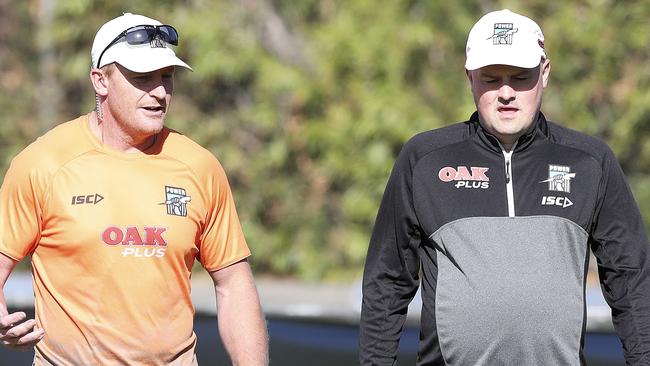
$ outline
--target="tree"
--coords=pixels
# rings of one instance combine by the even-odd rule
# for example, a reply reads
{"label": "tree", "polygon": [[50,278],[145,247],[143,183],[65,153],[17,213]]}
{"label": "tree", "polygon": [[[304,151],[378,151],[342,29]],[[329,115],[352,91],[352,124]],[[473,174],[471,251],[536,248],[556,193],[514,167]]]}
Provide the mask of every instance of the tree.
{"label": "tree", "polygon": [[0,142],[5,170],[10,157],[41,133],[33,107],[45,102],[40,92],[42,49],[54,50],[54,79],[62,97],[50,120],[54,124],[92,110],[94,103],[88,79],[91,40],[100,24],[124,11],[146,14],[174,25],[181,32],[177,53],[194,67],[194,72],[178,71],[169,125],[193,138],[216,154],[228,172],[246,234],[254,254],[252,261],[256,271],[311,279],[330,278],[355,278],[361,271],[374,217],[393,162],[403,143],[415,133],[465,119],[475,109],[463,69],[465,43],[468,30],[484,11],[507,7],[537,19],[545,32],[548,53],[552,61],[551,84],[546,92],[543,110],[550,119],[605,139],[618,155],[634,189],[650,228],[650,145],[644,143],[650,132],[650,63],[647,26],[650,15],[650,1],[613,2],[465,1],[394,0],[389,2],[320,0],[268,0],[102,1],[78,0],[57,2],[51,24],[50,47],[34,47],[43,31],[38,31],[38,1],[9,4],[7,0],[0,0],[0,61],[3,91],[0,101],[6,120],[0,126]]}

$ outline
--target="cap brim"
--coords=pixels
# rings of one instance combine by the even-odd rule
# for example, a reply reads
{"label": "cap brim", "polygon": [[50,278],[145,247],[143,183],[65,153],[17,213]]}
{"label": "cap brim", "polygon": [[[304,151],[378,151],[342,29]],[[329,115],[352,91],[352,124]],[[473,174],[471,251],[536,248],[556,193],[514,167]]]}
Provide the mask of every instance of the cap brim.
{"label": "cap brim", "polygon": [[495,65],[507,65],[522,68],[534,68],[538,66],[542,59],[542,55],[534,55],[527,57],[504,57],[501,55],[488,55],[490,56],[485,56],[472,60],[468,59],[465,65],[465,69],[470,70],[475,70],[486,66]]}
{"label": "cap brim", "polygon": [[152,47],[147,44],[141,45],[129,45],[125,42],[121,42],[108,49],[104,55],[102,61],[102,66],[114,62],[118,63],[129,70],[142,73],[150,72],[171,66],[179,66],[194,71],[189,65],[176,56],[173,50],[168,47]]}
{"label": "cap brim", "polygon": [[517,52],[493,52],[476,52],[476,55],[468,55],[465,66],[466,70],[474,70],[491,65],[506,65],[524,68],[533,68],[539,65],[544,55],[539,52],[539,50],[531,50],[528,52],[522,52],[520,50]]}

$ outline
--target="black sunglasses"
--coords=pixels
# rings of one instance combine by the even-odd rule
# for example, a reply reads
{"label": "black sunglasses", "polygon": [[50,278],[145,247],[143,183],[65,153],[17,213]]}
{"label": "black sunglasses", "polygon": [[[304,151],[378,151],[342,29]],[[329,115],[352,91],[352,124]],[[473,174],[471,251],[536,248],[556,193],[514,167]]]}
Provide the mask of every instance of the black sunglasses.
{"label": "black sunglasses", "polygon": [[[148,43],[152,43],[157,40],[161,40],[172,45],[178,45],[178,33],[175,28],[169,25],[160,25],[156,26],[150,25],[138,25],[130,28],[120,33],[116,38],[111,41],[101,53],[98,59],[96,66],[99,67],[103,54],[112,46],[117,43],[120,39],[124,37],[127,43],[133,45]],[[154,46],[163,47],[165,46],[162,44],[157,44]]]}

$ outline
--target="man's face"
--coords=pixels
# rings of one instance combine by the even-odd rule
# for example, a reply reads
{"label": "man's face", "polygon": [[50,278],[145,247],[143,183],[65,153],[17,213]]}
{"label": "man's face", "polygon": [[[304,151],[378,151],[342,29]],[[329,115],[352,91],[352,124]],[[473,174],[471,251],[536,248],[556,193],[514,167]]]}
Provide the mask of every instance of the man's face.
{"label": "man's face", "polygon": [[108,94],[106,99],[109,111],[103,113],[109,112],[121,130],[136,140],[158,133],[163,128],[165,115],[169,107],[173,90],[173,80],[174,70],[173,66],[146,73],[137,73],[129,70],[116,63],[115,68],[107,75],[108,81]]}
{"label": "man's face", "polygon": [[537,67],[530,69],[522,68],[506,65],[491,65],[475,70],[467,71],[474,99],[479,115],[479,119],[482,126],[502,143],[506,149],[510,148],[519,137],[528,132],[535,121],[541,105],[543,90],[547,85],[550,71],[550,63],[547,58]]}

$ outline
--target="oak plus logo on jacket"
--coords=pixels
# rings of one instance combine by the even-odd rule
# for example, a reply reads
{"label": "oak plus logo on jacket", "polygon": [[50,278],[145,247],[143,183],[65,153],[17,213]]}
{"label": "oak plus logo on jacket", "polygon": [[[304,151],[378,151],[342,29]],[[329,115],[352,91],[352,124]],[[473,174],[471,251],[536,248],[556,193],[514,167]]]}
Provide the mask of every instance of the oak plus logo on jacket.
{"label": "oak plus logo on jacket", "polygon": [[486,173],[490,169],[486,167],[474,167],[458,166],[457,168],[451,167],[444,167],[438,171],[438,178],[444,183],[455,182],[455,188],[480,189],[485,189],[489,188],[489,178]]}
{"label": "oak plus logo on jacket", "polygon": [[122,227],[110,226],[102,231],[101,238],[106,245],[122,248],[120,254],[125,257],[129,256],[134,257],[153,257],[160,258],[164,256],[166,251],[167,243],[163,235],[166,231],[166,227],[147,226],[140,228],[133,226]]}
{"label": "oak plus logo on jacket", "polygon": [[[571,168],[568,166],[556,165],[550,164],[548,178],[539,182],[540,183],[548,183],[548,191],[570,193],[571,191],[571,179],[576,177],[576,173],[571,173]],[[542,197],[541,205],[550,206],[558,206],[564,208],[572,206],[573,202],[568,197],[562,196],[549,195]]]}

